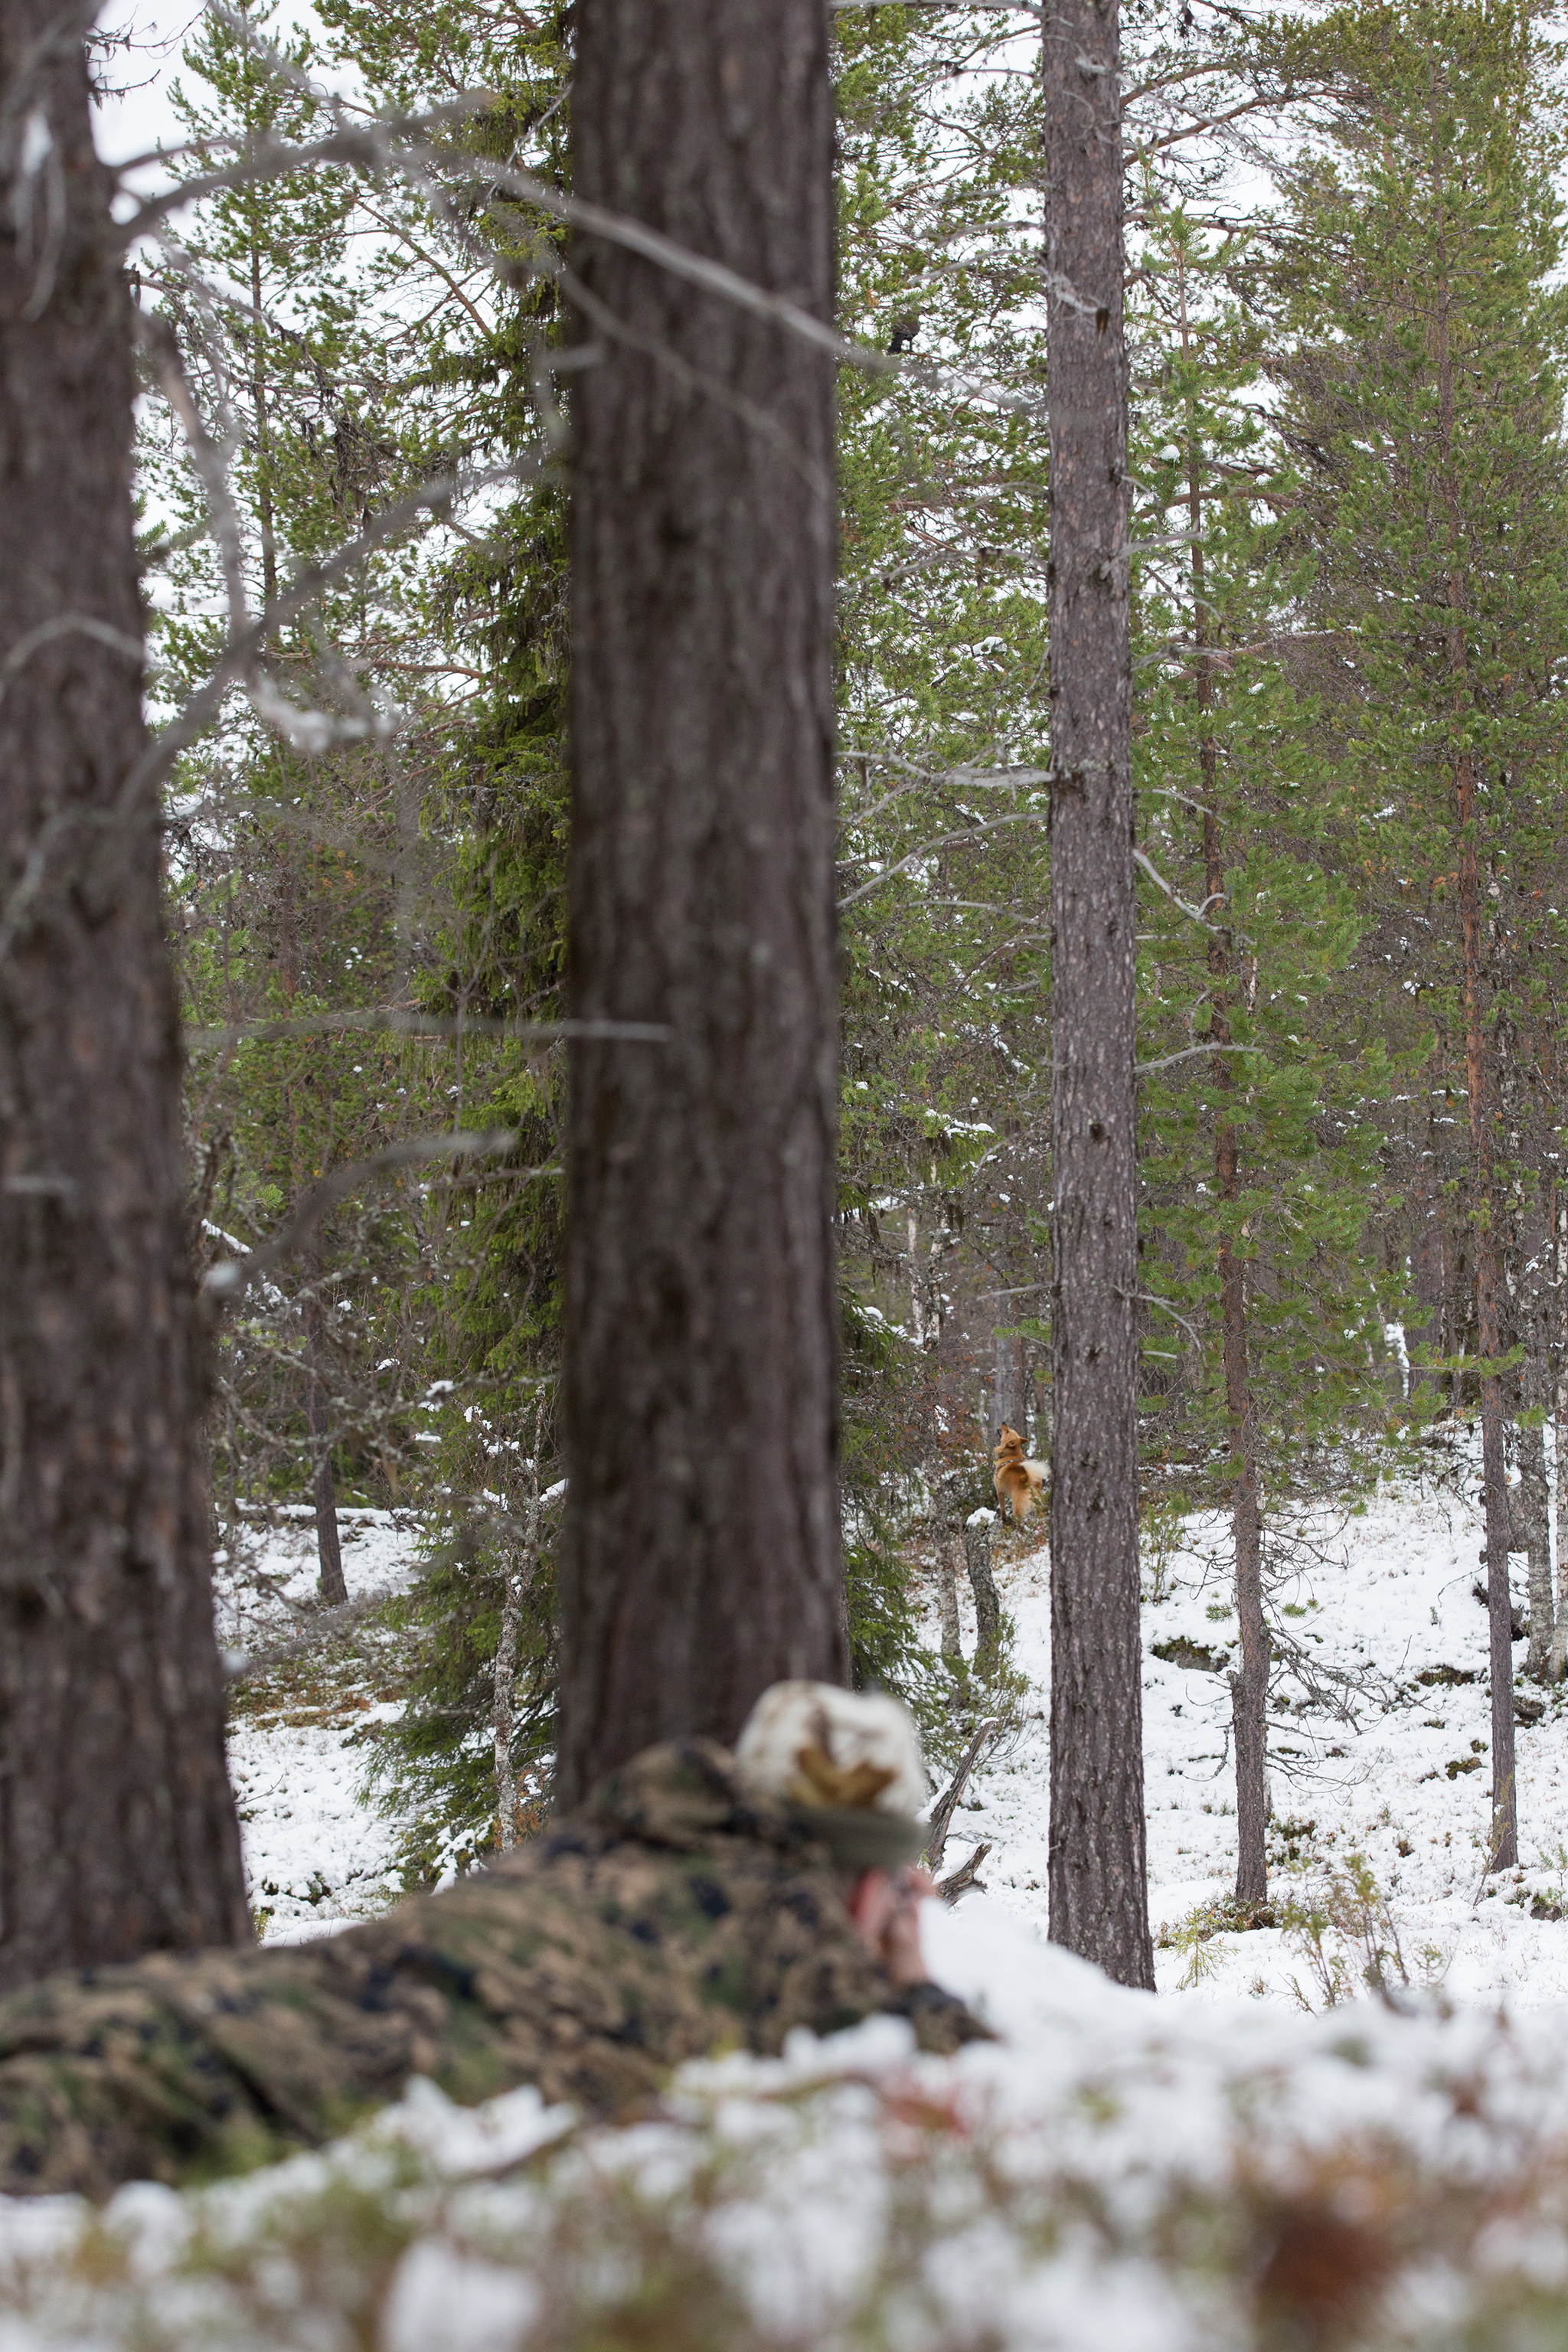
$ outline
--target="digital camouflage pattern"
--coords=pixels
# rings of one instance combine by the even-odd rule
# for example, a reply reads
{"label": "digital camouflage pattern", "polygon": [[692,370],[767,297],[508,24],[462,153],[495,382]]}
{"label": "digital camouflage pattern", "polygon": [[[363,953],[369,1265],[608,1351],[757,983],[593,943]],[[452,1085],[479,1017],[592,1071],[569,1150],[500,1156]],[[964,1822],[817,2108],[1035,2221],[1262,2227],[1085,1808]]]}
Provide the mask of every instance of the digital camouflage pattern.
{"label": "digital camouflage pattern", "polygon": [[603,1782],[587,1804],[486,1872],[328,1939],[296,1947],[212,1952],[53,1977],[0,2000],[0,2189],[13,2194],[72,2189],[98,2197],[133,2177],[181,2182],[233,2172],[325,2140],[423,2074],[466,2105],[522,2084],[598,2114],[635,2111],[679,2062],[731,2046],[774,2053],[795,2025],[830,2032],[882,2009],[909,2016],[922,2048],[948,2052],[984,2032],[960,2002],[929,1984],[900,1992],[863,1948],[826,1851],[790,1806],[742,1795],[727,1752],[704,1740],[651,1748]]}

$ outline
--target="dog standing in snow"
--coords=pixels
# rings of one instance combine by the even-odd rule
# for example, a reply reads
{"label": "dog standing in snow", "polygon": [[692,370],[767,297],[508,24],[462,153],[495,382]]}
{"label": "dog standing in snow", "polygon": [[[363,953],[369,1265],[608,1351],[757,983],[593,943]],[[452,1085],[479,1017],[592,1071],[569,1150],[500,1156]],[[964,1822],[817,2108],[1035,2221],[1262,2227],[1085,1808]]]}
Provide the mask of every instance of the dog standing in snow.
{"label": "dog standing in snow", "polygon": [[1043,1493],[1047,1475],[1046,1465],[1037,1461],[1026,1458],[1023,1437],[1008,1424],[1002,1424],[999,1442],[994,1449],[994,1486],[999,1506],[1009,1507],[1015,1525],[1026,1523],[1037,1494]]}

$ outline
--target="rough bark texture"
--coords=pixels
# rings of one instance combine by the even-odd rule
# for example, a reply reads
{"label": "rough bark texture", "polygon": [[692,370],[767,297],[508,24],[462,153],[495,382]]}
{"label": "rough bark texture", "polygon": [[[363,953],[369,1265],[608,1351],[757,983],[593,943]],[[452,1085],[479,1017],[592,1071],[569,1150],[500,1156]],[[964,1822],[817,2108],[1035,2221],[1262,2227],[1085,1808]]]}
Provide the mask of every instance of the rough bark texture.
{"label": "rough bark texture", "polygon": [[81,44],[48,0],[0,0],[0,656],[9,670],[0,708],[0,1988],[46,1973],[248,1935],[236,1816],[226,1778],[198,1428],[205,1383],[184,1233],[176,1001],[163,936],[155,797],[128,782],[145,745],[140,696],[141,622],[131,502],[132,314],[107,217],[108,183],[93,157]]}
{"label": "rough bark texture", "polygon": [[[1497,1209],[1490,1072],[1483,999],[1479,866],[1475,844],[1476,800],[1474,766],[1468,753],[1458,761],[1456,775],[1457,814],[1461,841],[1458,888],[1467,1046],[1467,1077],[1478,1229],[1475,1252],[1478,1351],[1483,1366],[1496,1365],[1502,1354],[1501,1282],[1492,1227]],[[1480,1384],[1483,1483],[1487,1536],[1493,1818],[1489,1868],[1514,1867],[1517,1862],[1517,1802],[1512,1674],[1512,1612],[1509,1567],[1510,1528],[1505,1448],[1502,1381],[1499,1371],[1483,1370]]]}
{"label": "rough bark texture", "polygon": [[[318,1550],[319,1589],[323,1603],[330,1608],[345,1604],[348,1597],[342,1568],[340,1536],[335,1500],[335,1485],[331,1451],[331,1432],[321,1432],[321,1451],[312,1474],[312,1493]],[[312,1418],[312,1439],[319,1435]]]}
{"label": "rough bark texture", "polygon": [[1521,1402],[1531,1419],[1521,1423],[1518,1438],[1521,1475],[1520,1517],[1526,1539],[1530,1625],[1525,1673],[1540,1680],[1546,1677],[1555,1635],[1549,1489],[1544,1435],[1544,1417],[1548,1403],[1550,1375],[1546,1358],[1544,1321],[1539,1297],[1531,1299],[1524,1363],[1521,1369]]}
{"label": "rough bark texture", "polygon": [[1028,1433],[1023,1335],[997,1328],[993,1333],[994,1376],[994,1391],[991,1408],[992,1444],[999,1442],[1001,1427],[1005,1424],[1014,1428],[1027,1440]]}
{"label": "rough bark texture", "polygon": [[965,1564],[974,1600],[976,1614],[975,1665],[982,1673],[996,1657],[1000,1633],[1000,1606],[991,1563],[992,1517],[987,1514],[966,1521],[963,1536]]}
{"label": "rough bark texture", "polygon": [[[832,364],[822,352],[610,245],[584,237],[575,247],[580,331],[606,355],[578,377],[574,538],[574,784],[570,950],[576,1015],[668,1024],[667,1044],[579,1041],[573,1046],[564,1425],[569,1488],[562,1567],[561,1801],[573,1802],[601,1772],[658,1739],[696,1732],[732,1739],[757,1694],[776,1677],[847,1675],[837,1495],[832,1204],[837,1031],[832,878]],[[666,233],[826,319],[833,294],[832,122],[823,0],[580,0],[574,107],[576,193]]]}
{"label": "rough bark texture", "polygon": [[1557,1499],[1557,1587],[1555,1622],[1548,1664],[1549,1679],[1562,1680],[1568,1666],[1568,1381],[1559,1381],[1555,1397],[1555,1445]]}
{"label": "rough bark texture", "polygon": [[941,1653],[945,1662],[956,1669],[963,1664],[953,1552],[957,1548],[958,1538],[939,1540],[936,1557],[936,1576]]}
{"label": "rough bark texture", "polygon": [[1137,1286],[1134,1042],[1135,889],[1130,745],[1129,557],[1118,16],[1116,0],[1067,0],[1043,21],[1050,446],[1051,819],[1054,1087],[1051,1820],[1048,1871],[1050,1936],[1127,1983],[1152,1986],[1142,1779],[1134,1306]]}
{"label": "rough bark texture", "polygon": [[[308,1257],[302,1304],[307,1378],[306,1417],[311,1460],[311,1488],[317,1539],[320,1594],[325,1606],[342,1606],[348,1599],[342,1566],[331,1454],[336,1431],[331,1384],[331,1369],[319,1289],[321,1261],[313,1253]],[[302,1191],[302,1179],[296,1171],[295,1198]]]}

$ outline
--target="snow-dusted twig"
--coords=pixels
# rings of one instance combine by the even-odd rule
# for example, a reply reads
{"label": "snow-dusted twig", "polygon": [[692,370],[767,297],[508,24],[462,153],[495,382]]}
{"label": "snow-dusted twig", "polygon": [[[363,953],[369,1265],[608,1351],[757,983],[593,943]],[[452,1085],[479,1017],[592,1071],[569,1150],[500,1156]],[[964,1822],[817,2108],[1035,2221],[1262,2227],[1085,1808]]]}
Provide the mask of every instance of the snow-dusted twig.
{"label": "snow-dusted twig", "polygon": [[1144,852],[1135,847],[1133,853],[1135,862],[1180,911],[1206,931],[1214,932],[1219,928],[1207,921],[1208,908],[1224,903],[1224,893],[1212,894],[1200,908],[1194,908],[1183,899],[1159,872]]}
{"label": "snow-dusted twig", "polygon": [[312,1035],[382,1032],[416,1037],[454,1037],[489,1035],[521,1038],[538,1045],[573,1039],[667,1044],[674,1034],[668,1024],[598,1019],[536,1023],[497,1016],[462,1014],[450,1018],[390,1007],[370,1007],[276,1020],[185,1029],[186,1045],[206,1049],[227,1049],[243,1043],[266,1043]]}
{"label": "snow-dusted twig", "polygon": [[[204,1277],[203,1289],[226,1304],[238,1299],[256,1279],[297,1252],[333,1207],[382,1177],[408,1167],[436,1160],[493,1155],[510,1150],[519,1139],[516,1129],[500,1129],[405,1139],[337,1171],[306,1192],[292,1216],[246,1256],[216,1262]],[[552,1167],[542,1165],[515,1171],[520,1181],[555,1172]]]}

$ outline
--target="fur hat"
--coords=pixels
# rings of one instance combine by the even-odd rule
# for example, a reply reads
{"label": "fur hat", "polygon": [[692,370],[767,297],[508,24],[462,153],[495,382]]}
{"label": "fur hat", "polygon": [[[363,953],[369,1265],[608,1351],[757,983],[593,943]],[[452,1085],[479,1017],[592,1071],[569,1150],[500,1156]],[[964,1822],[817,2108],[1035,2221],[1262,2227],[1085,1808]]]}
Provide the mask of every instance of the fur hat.
{"label": "fur hat", "polygon": [[915,1727],[906,1707],[885,1693],[858,1693],[823,1683],[789,1680],[771,1686],[752,1707],[735,1750],[736,1767],[742,1783],[759,1794],[787,1801],[805,1816],[841,1868],[892,1867],[913,1859],[924,1843],[927,1826],[915,1817],[928,1794]]}

